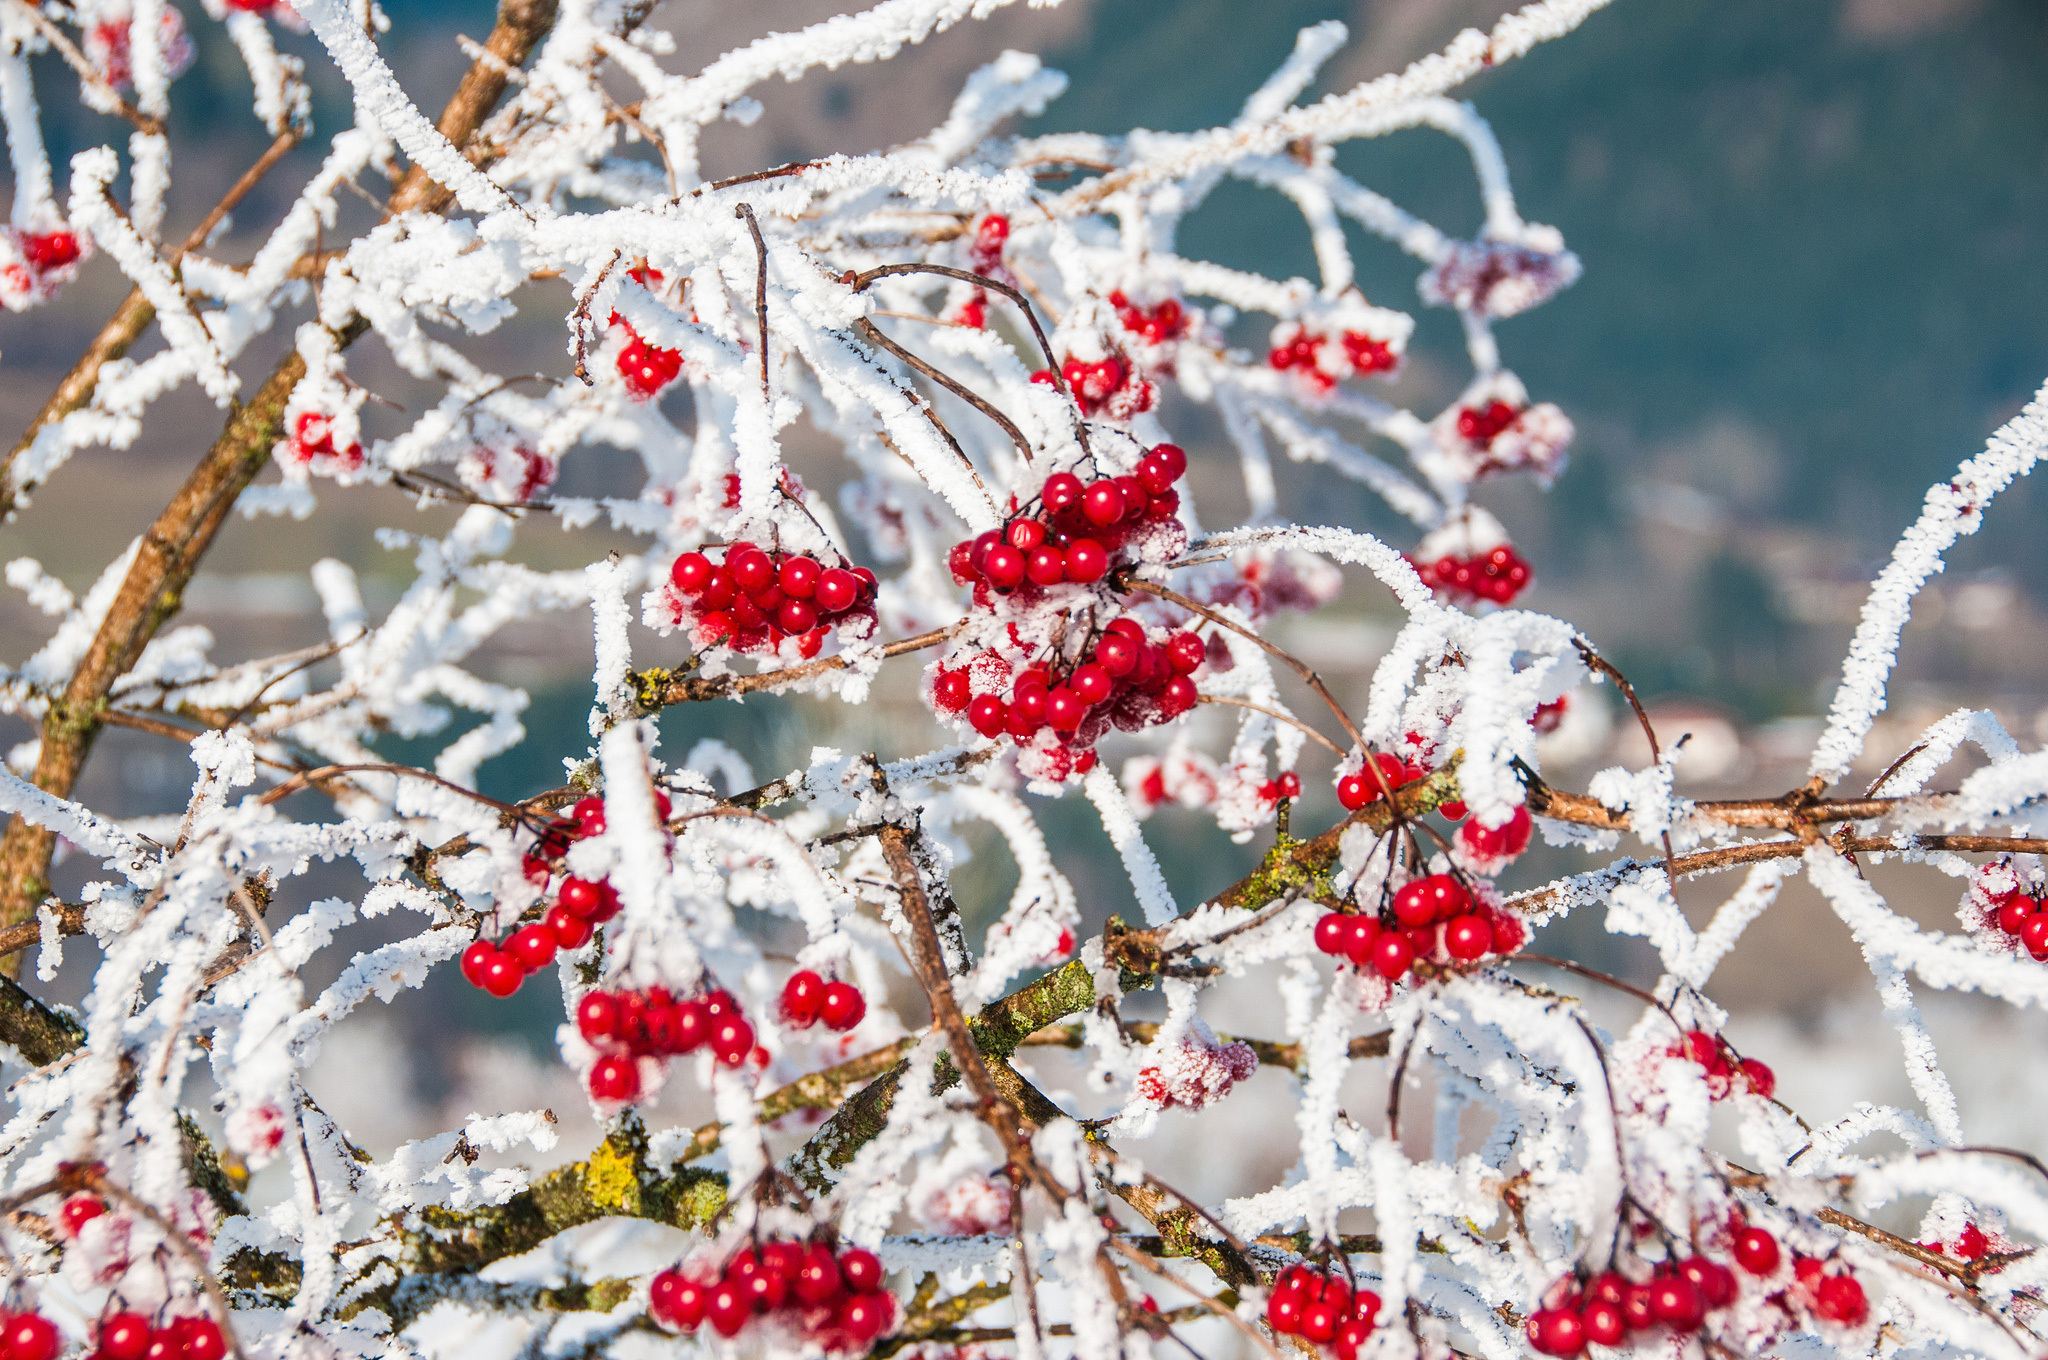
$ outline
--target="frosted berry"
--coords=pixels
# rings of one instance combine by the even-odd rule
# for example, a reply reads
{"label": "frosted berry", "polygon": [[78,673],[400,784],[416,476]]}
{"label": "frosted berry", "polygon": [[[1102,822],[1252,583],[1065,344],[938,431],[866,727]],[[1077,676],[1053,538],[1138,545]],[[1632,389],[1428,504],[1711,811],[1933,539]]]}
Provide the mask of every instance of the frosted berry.
{"label": "frosted berry", "polygon": [[1769,1066],[1754,1058],[1742,1059],[1739,1070],[1752,1093],[1766,1099],[1771,1098],[1775,1090],[1775,1074]]}
{"label": "frosted berry", "polygon": [[866,1015],[866,1003],[858,989],[845,981],[835,981],[824,985],[820,999],[818,1015],[829,1029],[842,1032],[856,1027]]}

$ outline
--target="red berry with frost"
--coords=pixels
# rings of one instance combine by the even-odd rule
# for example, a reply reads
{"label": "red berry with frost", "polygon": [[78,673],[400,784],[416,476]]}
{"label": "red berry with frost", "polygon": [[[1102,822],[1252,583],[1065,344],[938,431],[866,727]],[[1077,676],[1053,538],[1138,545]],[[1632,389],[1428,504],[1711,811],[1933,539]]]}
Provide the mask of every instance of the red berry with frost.
{"label": "red berry with frost", "polygon": [[704,1003],[697,1001],[685,1001],[677,1004],[674,1011],[674,1052],[681,1053],[693,1051],[709,1039],[713,1025],[712,1017]]}
{"label": "red berry with frost", "polygon": [[819,1017],[829,1029],[841,1032],[855,1028],[867,1013],[865,999],[857,988],[844,981],[834,981],[824,986],[820,998]]}
{"label": "red berry with frost", "polygon": [[1293,771],[1285,771],[1279,777],[1277,781],[1280,797],[1292,799],[1300,797],[1302,789],[1301,781],[1299,775]]}
{"label": "red berry with frost", "polygon": [[786,1023],[797,1028],[806,1028],[817,1021],[827,989],[825,982],[817,972],[806,969],[794,972],[787,980],[781,994],[780,1007],[782,1016]]}
{"label": "red berry with frost", "polygon": [[1189,632],[1179,632],[1170,637],[1167,644],[1168,659],[1174,671],[1180,674],[1191,674],[1201,666],[1206,656],[1206,646],[1199,635]]}
{"label": "red berry with frost", "polygon": [[1769,1066],[1754,1058],[1745,1058],[1740,1065],[1740,1070],[1751,1091],[1758,1096],[1768,1099],[1773,1096],[1775,1089],[1775,1074]]}
{"label": "red berry with frost", "polygon": [[1681,1332],[1697,1330],[1704,1318],[1706,1306],[1699,1290],[1688,1280],[1680,1276],[1665,1276],[1652,1282],[1650,1303],[1653,1314],[1658,1322]]}
{"label": "red berry with frost", "polygon": [[709,1304],[711,1289],[686,1278],[678,1271],[672,1269],[659,1272],[650,1283],[650,1311],[659,1322],[679,1330],[694,1330],[704,1320]]}
{"label": "red berry with frost", "polygon": [[605,807],[601,797],[591,796],[579,800],[571,809],[571,816],[576,825],[578,836],[591,837],[603,834],[606,828]]}
{"label": "red berry with frost", "polygon": [[1868,1317],[1868,1299],[1859,1281],[1852,1276],[1838,1275],[1824,1278],[1818,1286],[1816,1311],[1822,1318],[1847,1326],[1860,1326]]}
{"label": "red berry with frost", "polygon": [[96,1196],[85,1194],[77,1194],[66,1199],[59,1210],[59,1223],[62,1234],[67,1237],[75,1237],[85,1224],[107,1212],[103,1201]]}

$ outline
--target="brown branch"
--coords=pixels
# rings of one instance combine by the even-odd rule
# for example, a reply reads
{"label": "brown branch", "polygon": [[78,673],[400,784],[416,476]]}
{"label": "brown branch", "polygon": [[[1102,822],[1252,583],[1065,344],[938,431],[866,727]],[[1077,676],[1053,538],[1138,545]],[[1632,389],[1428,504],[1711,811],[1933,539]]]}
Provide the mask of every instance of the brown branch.
{"label": "brown branch", "polygon": [[1030,302],[1020,291],[996,280],[952,267],[926,263],[900,263],[871,269],[856,276],[853,282],[854,292],[862,292],[879,278],[910,274],[929,274],[960,280],[999,293],[1013,302],[1025,316],[1046,360],[1056,391],[1072,397],[1054,352]]}
{"label": "brown branch", "polygon": [[1271,707],[1235,697],[1211,695],[1199,695],[1199,703],[1233,706],[1260,713],[1296,728],[1341,759],[1345,753],[1325,736],[1296,717]]}
{"label": "brown branch", "polygon": [[918,372],[937,382],[973,406],[1005,430],[1019,449],[1025,463],[1031,461],[1031,446],[1021,429],[989,401],[918,356],[886,335],[867,318],[856,318],[855,326],[866,339],[897,357]]}
{"label": "brown branch", "polygon": [[[1261,1064],[1299,1071],[1305,1054],[1301,1042],[1284,1043],[1219,1032],[1215,1036],[1223,1043],[1242,1042],[1252,1049]],[[1083,1029],[1078,1023],[1049,1026],[1025,1038],[1019,1047],[1060,1047],[1079,1050],[1083,1043]],[[1391,1030],[1372,1033],[1350,1039],[1347,1055],[1352,1061],[1388,1056]],[[1122,1032],[1136,1043],[1151,1043],[1159,1029],[1158,1023],[1137,1021],[1122,1024]]]}
{"label": "brown branch", "polygon": [[[40,943],[42,935],[42,921],[38,919],[0,928],[0,955],[10,955]],[[59,933],[65,936],[74,936],[85,932],[86,907],[62,903],[54,905],[58,920]]]}
{"label": "brown branch", "polygon": [[[1356,726],[1329,690],[1316,671],[1290,653],[1251,630],[1200,604],[1191,598],[1168,587],[1119,572],[1111,580],[1112,588],[1121,592],[1138,591],[1166,600],[1246,638],[1294,671],[1326,704],[1338,719],[1354,746],[1364,749],[1365,743]],[[1368,758],[1366,765],[1377,770],[1377,762]],[[1382,794],[1392,792],[1385,786],[1382,774]]]}
{"label": "brown branch", "polygon": [[764,406],[772,413],[767,296],[768,271],[767,246],[750,203],[741,203],[735,207],[735,216],[745,221],[756,245],[758,266],[756,293],[758,336],[760,351],[761,378]]}
{"label": "brown branch", "polygon": [[[852,662],[844,654],[744,676],[733,672],[713,679],[658,669],[633,673],[628,679],[643,713],[650,713],[672,704],[735,697],[763,690],[770,690],[834,670],[845,669]],[[881,650],[885,660],[943,643],[955,634],[961,625],[955,624],[885,645]]]}

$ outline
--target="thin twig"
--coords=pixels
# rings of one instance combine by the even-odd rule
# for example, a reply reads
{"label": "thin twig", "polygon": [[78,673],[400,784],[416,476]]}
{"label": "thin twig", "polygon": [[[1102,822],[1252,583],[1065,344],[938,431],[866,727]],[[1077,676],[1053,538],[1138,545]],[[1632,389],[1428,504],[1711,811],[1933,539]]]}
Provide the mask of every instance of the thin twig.
{"label": "thin twig", "polygon": [[1273,708],[1250,701],[1229,696],[1199,695],[1199,702],[1208,704],[1227,705],[1258,712],[1294,727],[1341,759],[1345,753],[1336,744],[1296,717]]}
{"label": "thin twig", "polygon": [[766,243],[753,210],[750,204],[742,202],[735,207],[735,216],[745,221],[756,245],[758,266],[756,285],[757,320],[760,350],[761,378],[764,406],[771,408],[769,334],[767,307],[768,264]]}
{"label": "thin twig", "polygon": [[1025,462],[1031,461],[1031,449],[1029,441],[1020,428],[988,400],[935,367],[889,337],[865,316],[855,320],[856,328],[872,343],[888,351],[919,372],[953,392],[995,422],[1012,438]]}

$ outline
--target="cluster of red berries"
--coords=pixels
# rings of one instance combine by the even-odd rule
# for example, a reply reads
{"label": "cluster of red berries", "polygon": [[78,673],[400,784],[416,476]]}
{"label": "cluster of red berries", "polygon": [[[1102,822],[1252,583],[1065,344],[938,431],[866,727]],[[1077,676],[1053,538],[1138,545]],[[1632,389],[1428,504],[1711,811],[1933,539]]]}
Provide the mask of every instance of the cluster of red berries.
{"label": "cluster of red berries", "polygon": [[1530,583],[1532,575],[1529,565],[1510,544],[1501,544],[1484,553],[1464,558],[1448,555],[1431,562],[1409,561],[1425,585],[1465,602],[1487,600],[1505,607]]}
{"label": "cluster of red berries", "polygon": [[[1059,373],[1085,415],[1094,416],[1111,407],[1114,418],[1125,419],[1151,409],[1156,400],[1156,388],[1116,356],[1093,362],[1071,357],[1062,364]],[[1053,372],[1048,369],[1032,372],[1031,382],[1056,386]]]}
{"label": "cluster of red berries", "polygon": [[309,463],[318,457],[336,458],[349,472],[360,468],[363,462],[363,452],[359,443],[352,443],[341,449],[335,447],[332,418],[321,412],[309,410],[300,412],[296,419],[290,449],[291,456],[298,462]]}
{"label": "cluster of red berries", "polygon": [[[1319,391],[1330,391],[1344,375],[1341,370],[1348,366],[1351,375],[1361,376],[1390,371],[1398,366],[1399,358],[1388,343],[1360,332],[1347,331],[1335,336],[1300,329],[1292,338],[1269,351],[1268,362],[1276,370],[1297,372]],[[1327,362],[1335,358],[1328,347],[1337,345],[1343,356],[1341,364]]]}
{"label": "cluster of red berries", "polygon": [[1148,640],[1143,625],[1127,615],[1109,621],[1095,640],[1091,656],[1057,677],[1045,666],[1033,666],[1016,675],[1008,701],[989,692],[971,697],[968,669],[940,670],[934,685],[934,700],[941,713],[958,714],[963,710],[976,731],[992,739],[1006,734],[1019,742],[1028,742],[1045,726],[1086,751],[1112,723],[1128,731],[1178,718],[1195,707],[1199,696],[1190,674],[1202,664],[1206,649],[1197,635],[1177,632],[1163,645]]}
{"label": "cluster of red berries", "polygon": [[1298,1262],[1281,1272],[1268,1299],[1265,1317],[1274,1332],[1331,1347],[1340,1360],[1357,1360],[1358,1353],[1372,1335],[1381,1300],[1373,1290],[1353,1288],[1351,1282],[1336,1272],[1325,1274]]}
{"label": "cluster of red berries", "polygon": [[1001,268],[1004,249],[1010,232],[1010,222],[1006,215],[988,213],[977,225],[970,245],[971,271],[988,277]]}
{"label": "cluster of red berries", "polygon": [[[1517,805],[1507,822],[1498,827],[1485,827],[1476,820],[1467,822],[1459,828],[1459,844],[1469,860],[1484,865],[1509,861],[1525,852],[1532,839],[1533,823],[1526,806]],[[1464,810],[1461,804],[1445,804],[1446,816],[1450,807],[1458,807],[1461,816]]]}
{"label": "cluster of red berries", "polygon": [[[186,1316],[173,1319],[161,1328],[152,1327],[147,1316],[125,1311],[102,1319],[97,1329],[97,1348],[87,1360],[202,1360],[222,1360],[229,1348],[219,1325],[210,1317]],[[0,1350],[9,1360],[50,1360],[61,1347],[56,1331],[46,1320],[31,1314],[14,1318],[6,1325]],[[30,1321],[48,1330],[48,1346],[30,1345],[24,1333]]]}
{"label": "cluster of red berries", "polygon": [[[1287,771],[1279,775],[1277,779],[1264,781],[1258,788],[1258,797],[1265,803],[1273,804],[1284,798],[1293,800],[1301,795],[1302,786],[1298,773]],[[1155,801],[1163,801],[1163,786],[1162,797]]]}
{"label": "cluster of red berries", "polygon": [[1470,963],[1491,954],[1512,954],[1526,942],[1527,930],[1516,916],[1475,900],[1464,884],[1450,874],[1436,874],[1408,882],[1394,894],[1387,920],[1375,915],[1329,912],[1318,920],[1314,932],[1315,946],[1324,954],[1349,960],[1359,970],[1368,968],[1389,982],[1399,981],[1418,960],[1440,963]]}
{"label": "cluster of red berries", "polygon": [[1775,1074],[1769,1066],[1755,1058],[1742,1058],[1720,1037],[1701,1030],[1686,1031],[1681,1043],[1666,1049],[1667,1055],[1686,1059],[1705,1070],[1712,1099],[1719,1101],[1731,1094],[1738,1079],[1754,1094],[1769,1100],[1775,1090]]}
{"label": "cluster of red berries", "polygon": [[[521,926],[500,944],[480,938],[467,947],[460,958],[460,968],[467,981],[501,999],[515,994],[527,976],[551,963],[558,950],[580,948],[590,940],[596,926],[614,918],[622,904],[608,880],[591,881],[571,876],[563,879],[555,901],[540,921]],[[545,887],[573,839],[602,834],[605,828],[604,802],[599,796],[587,796],[574,804],[568,824],[551,827],[526,854],[522,868],[529,881]],[[671,808],[665,792],[655,790],[658,817],[666,822]]]}
{"label": "cluster of red berries", "polygon": [[1458,414],[1456,423],[1459,434],[1469,442],[1483,447],[1516,422],[1522,411],[1508,402],[1496,399],[1481,407],[1462,408]]}
{"label": "cluster of red berries", "polygon": [[1924,1249],[1940,1254],[1952,1254],[1956,1259],[1966,1262],[1978,1260],[1990,1252],[1991,1244],[1986,1234],[1975,1223],[1966,1223],[1953,1244],[1945,1244],[1940,1241],[1923,1241],[1918,1244]]}
{"label": "cluster of red berries", "polygon": [[781,1016],[789,1026],[801,1029],[822,1022],[828,1029],[838,1032],[849,1031],[859,1024],[866,1014],[865,999],[856,987],[842,980],[826,981],[815,971],[803,969],[793,973],[784,985],[780,1000]]}
{"label": "cluster of red berries", "polygon": [[708,1321],[717,1334],[729,1339],[738,1335],[754,1318],[781,1311],[785,1320],[831,1353],[860,1353],[896,1324],[895,1298],[883,1291],[884,1273],[880,1259],[866,1249],[852,1248],[835,1252],[828,1244],[773,1240],[737,1252],[713,1280],[694,1279],[682,1269],[663,1270],[651,1281],[649,1310],[661,1324],[688,1332]]}
{"label": "cluster of red berries", "polygon": [[801,657],[816,657],[829,631],[850,615],[873,612],[877,578],[863,566],[826,566],[810,555],[771,552],[746,541],[729,545],[720,564],[698,551],[681,553],[671,569],[671,580],[691,621],[693,640],[701,647],[724,645],[743,653],[774,652],[787,637],[798,637]]}
{"label": "cluster of red berries", "polygon": [[73,264],[80,258],[81,249],[77,236],[71,231],[62,229],[45,233],[20,232],[15,235],[16,244],[25,261],[38,273],[47,273]]}
{"label": "cluster of red berries", "polygon": [[[628,338],[616,361],[617,369],[633,400],[646,401],[679,376],[683,363],[681,351],[658,347],[645,342],[619,312],[612,311],[608,325],[624,328]],[[664,278],[660,270],[644,265],[629,272],[629,277],[650,290],[658,290]]]}
{"label": "cluster of red berries", "polygon": [[1995,927],[2003,934],[2018,941],[2035,960],[2048,960],[2048,909],[2048,898],[2031,896],[2017,887],[1996,901]]}
{"label": "cluster of red berries", "polygon": [[1404,785],[1426,777],[1430,772],[1427,767],[1406,761],[1390,753],[1382,752],[1374,755],[1373,759],[1384,776],[1384,789],[1380,779],[1366,769],[1341,776],[1337,782],[1337,795],[1341,806],[1347,811],[1356,811],[1380,799],[1387,789],[1397,791]]}
{"label": "cluster of red berries", "polygon": [[1137,334],[1146,344],[1157,345],[1180,337],[1186,331],[1187,319],[1183,305],[1172,296],[1148,308],[1132,303],[1123,291],[1114,291],[1108,298],[1125,330]]}
{"label": "cluster of red berries", "polygon": [[1048,587],[1064,583],[1090,584],[1104,578],[1113,557],[1131,537],[1149,527],[1178,521],[1179,495],[1174,486],[1187,470],[1186,454],[1177,445],[1161,444],[1148,451],[1133,474],[1098,478],[1085,484],[1072,472],[1057,472],[1048,477],[1038,498],[1043,514],[1018,514],[1002,527],[955,545],[949,555],[948,566],[956,582],[976,585],[976,605],[986,607],[988,593],[1007,594],[1026,585]]}
{"label": "cluster of red berries", "polygon": [[737,1068],[755,1056],[756,1036],[735,998],[727,990],[714,990],[699,1000],[677,1000],[664,987],[645,990],[592,991],[584,996],[576,1008],[577,1030],[586,1042],[603,1051],[588,1074],[591,1094],[600,1101],[623,1103],[637,1099],[641,1093],[638,1058],[666,1059],[707,1047],[719,1064]]}
{"label": "cluster of red berries", "polygon": [[[1540,1353],[1552,1356],[1576,1356],[1591,1342],[1607,1346],[1622,1346],[1631,1332],[1648,1332],[1663,1328],[1683,1336],[1698,1331],[1708,1315],[1734,1301],[1739,1288],[1733,1271],[1704,1256],[1693,1256],[1674,1264],[1664,1264],[1648,1282],[1631,1281],[1612,1269],[1595,1278],[1590,1286],[1528,1316],[1525,1325],[1530,1345]],[[1772,1265],[1775,1269],[1776,1243],[1771,1240]]]}

